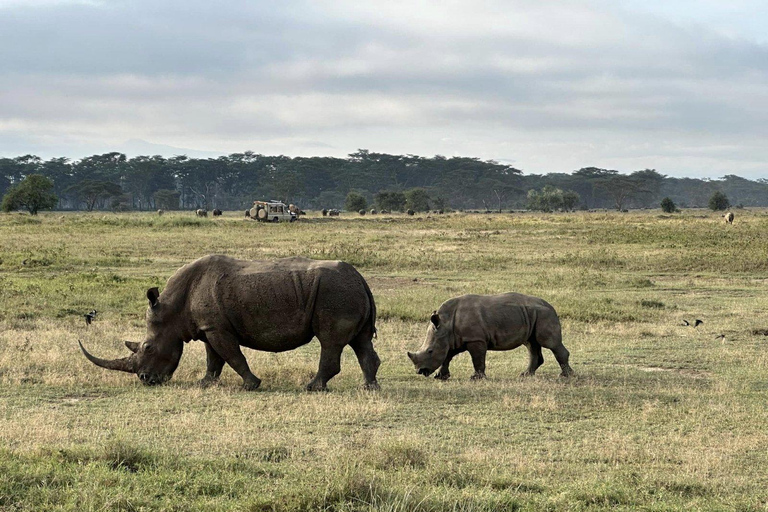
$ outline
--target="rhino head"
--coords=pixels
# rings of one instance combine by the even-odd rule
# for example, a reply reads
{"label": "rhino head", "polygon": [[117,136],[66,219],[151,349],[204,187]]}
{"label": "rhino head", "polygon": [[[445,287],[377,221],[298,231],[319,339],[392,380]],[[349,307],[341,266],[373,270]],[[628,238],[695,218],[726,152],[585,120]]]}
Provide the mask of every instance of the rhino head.
{"label": "rhino head", "polygon": [[452,338],[452,328],[441,320],[436,310],[430,318],[430,323],[427,329],[427,333],[426,338],[420,350],[416,353],[408,352],[406,353],[413,363],[417,372],[422,375],[428,376],[440,367],[447,357]]}
{"label": "rhino head", "polygon": [[151,288],[146,292],[149,303],[146,316],[147,326],[147,335],[145,340],[141,343],[126,341],[125,345],[132,352],[130,356],[113,360],[101,359],[90,354],[79,341],[80,347],[85,357],[93,363],[103,368],[137,374],[142,383],[146,385],[154,385],[163,383],[170,379],[178,365],[183,351],[183,339],[164,319],[167,315],[169,306],[161,302],[158,288]]}

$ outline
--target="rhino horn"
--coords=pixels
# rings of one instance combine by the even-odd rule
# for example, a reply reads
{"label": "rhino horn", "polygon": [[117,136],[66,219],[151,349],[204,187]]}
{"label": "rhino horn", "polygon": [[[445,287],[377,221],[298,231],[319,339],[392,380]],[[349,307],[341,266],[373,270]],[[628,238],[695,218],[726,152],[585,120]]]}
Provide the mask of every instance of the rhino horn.
{"label": "rhino horn", "polygon": [[138,350],[140,345],[138,342],[134,342],[126,340],[127,341],[124,341],[125,346],[135,354]]}
{"label": "rhino horn", "polygon": [[411,353],[412,352],[407,352],[408,357],[412,360],[411,361],[415,363],[415,354]]}
{"label": "rhino horn", "polygon": [[130,373],[135,373],[134,355],[128,357],[112,360],[98,358],[92,355],[87,351],[79,340],[78,341],[79,345],[86,358],[94,364],[103,368],[122,371]]}

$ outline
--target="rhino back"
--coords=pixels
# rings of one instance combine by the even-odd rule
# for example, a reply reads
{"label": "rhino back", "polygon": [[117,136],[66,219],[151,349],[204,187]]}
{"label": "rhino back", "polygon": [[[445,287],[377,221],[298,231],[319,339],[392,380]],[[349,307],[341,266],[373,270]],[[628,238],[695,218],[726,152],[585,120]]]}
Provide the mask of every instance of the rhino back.
{"label": "rhino back", "polygon": [[486,341],[489,350],[509,350],[519,346],[531,338],[538,323],[559,323],[556,312],[550,304],[539,298],[516,293],[506,293],[498,295],[464,295],[445,302],[440,309],[440,316],[452,319],[457,345],[473,341]]}
{"label": "rhino back", "polygon": [[362,326],[369,312],[368,298],[363,285],[363,278],[352,266],[342,262],[318,261],[301,258],[290,258],[272,261],[244,261],[222,256],[209,256],[201,260],[191,279],[187,279],[189,311],[200,331],[220,330],[228,332],[238,337],[241,344],[255,349],[276,352],[292,349],[307,343],[334,322],[340,321]]}

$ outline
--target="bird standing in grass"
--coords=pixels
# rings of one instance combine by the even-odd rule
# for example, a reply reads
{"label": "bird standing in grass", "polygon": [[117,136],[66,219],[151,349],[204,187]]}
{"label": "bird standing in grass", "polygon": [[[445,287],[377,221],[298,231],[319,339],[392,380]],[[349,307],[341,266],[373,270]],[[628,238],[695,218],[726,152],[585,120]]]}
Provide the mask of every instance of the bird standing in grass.
{"label": "bird standing in grass", "polygon": [[694,325],[695,328],[704,323],[702,320],[698,319],[696,319]]}
{"label": "bird standing in grass", "polygon": [[94,309],[84,315],[85,321],[87,326],[89,326],[94,318],[98,312]]}
{"label": "bird standing in grass", "polygon": [[725,343],[725,336],[724,334],[720,334],[714,339],[722,341],[721,342],[721,343]]}

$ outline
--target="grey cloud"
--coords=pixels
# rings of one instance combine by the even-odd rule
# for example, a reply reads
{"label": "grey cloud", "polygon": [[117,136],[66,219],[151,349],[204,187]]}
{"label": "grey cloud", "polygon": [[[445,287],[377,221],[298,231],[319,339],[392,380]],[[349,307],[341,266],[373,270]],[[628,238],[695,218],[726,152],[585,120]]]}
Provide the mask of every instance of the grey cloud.
{"label": "grey cloud", "polygon": [[[64,146],[73,140],[103,144],[137,137],[176,146],[237,150],[274,147],[292,155],[316,151],[340,156],[361,146],[383,151],[433,154],[451,149],[490,159],[503,154],[536,172],[568,169],[576,157],[635,163],[646,157],[643,168],[676,161],[679,168],[696,168],[702,159],[752,171],[763,154],[755,149],[768,133],[768,48],[745,38],[736,39],[704,26],[687,26],[601,0],[576,3],[558,1],[457,3],[399,2],[174,2],[124,2],[43,4],[33,8],[16,2],[0,9],[0,152],[18,154],[26,147]],[[735,149],[716,153],[705,151],[710,143],[725,140]]]}

